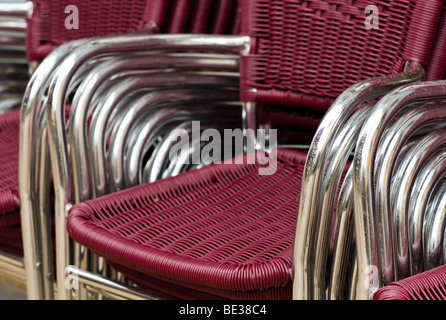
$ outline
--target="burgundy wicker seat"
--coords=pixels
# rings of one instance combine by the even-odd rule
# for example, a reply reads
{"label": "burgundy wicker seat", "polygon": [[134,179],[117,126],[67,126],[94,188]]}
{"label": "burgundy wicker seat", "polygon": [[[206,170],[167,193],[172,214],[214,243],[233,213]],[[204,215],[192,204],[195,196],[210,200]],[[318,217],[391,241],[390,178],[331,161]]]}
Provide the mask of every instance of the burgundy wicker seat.
{"label": "burgundy wicker seat", "polygon": [[[235,165],[215,164],[193,173],[189,172],[181,175],[176,179],[167,179],[93,201],[87,201],[71,211],[68,228],[78,241],[92,248],[100,248],[96,253],[109,259],[119,271],[119,264],[129,268],[134,267],[141,272],[181,287],[185,287],[219,297],[230,298],[274,298],[285,299],[291,296],[290,270],[292,265],[291,248],[296,220],[297,200],[300,189],[300,178],[307,154],[298,151],[280,150],[278,154],[277,173],[266,178],[258,174],[259,165]],[[142,278],[138,273],[126,274],[136,281]],[[174,295],[181,293],[184,299],[184,293],[176,289],[166,293]],[[222,278],[215,282],[214,274],[221,274]],[[165,285],[158,287],[162,293]],[[198,298],[192,294],[186,298]],[[287,179],[290,175],[297,179]],[[141,253],[139,257],[132,254]]]}
{"label": "burgundy wicker seat", "polygon": [[441,266],[434,269],[426,271],[408,278],[391,283],[375,292],[374,296],[374,300],[446,300],[446,266]]}
{"label": "burgundy wicker seat", "polygon": [[[67,228],[71,238],[109,260],[113,266],[141,286],[178,298],[291,299],[292,245],[295,231],[301,180],[306,154],[299,151],[279,150],[277,172],[269,176],[260,176],[257,171],[260,165],[214,165],[151,184],[138,187],[75,205],[70,211]],[[444,4],[437,1],[432,7],[412,1],[381,1],[380,29],[371,31],[364,28],[364,9],[368,4],[361,1],[258,1],[242,1],[242,33],[253,38],[250,54],[242,56],[242,100],[269,106],[291,106],[297,109],[321,113],[327,110],[335,98],[352,84],[365,79],[401,72],[407,60],[428,66],[433,40],[440,15],[437,9]],[[417,28],[421,20],[427,29]]]}

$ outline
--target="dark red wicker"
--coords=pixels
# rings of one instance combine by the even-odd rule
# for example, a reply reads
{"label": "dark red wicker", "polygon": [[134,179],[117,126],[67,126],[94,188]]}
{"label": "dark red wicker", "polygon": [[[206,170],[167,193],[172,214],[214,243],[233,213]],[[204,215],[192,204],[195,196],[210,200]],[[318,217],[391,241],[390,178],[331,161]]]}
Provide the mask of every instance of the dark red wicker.
{"label": "dark red wicker", "polygon": [[391,283],[375,292],[374,296],[374,300],[446,300],[446,265],[424,272],[396,282]]}
{"label": "dark red wicker", "polygon": [[[178,176],[96,199],[74,206],[69,215],[68,231],[75,240],[115,263],[175,285],[201,291],[215,296],[229,298],[291,298],[290,272],[292,265],[292,246],[296,221],[301,177],[306,155],[301,151],[279,150],[278,155],[278,166],[275,175],[259,176],[259,164],[233,165],[215,164],[200,170],[188,172]],[[160,286],[157,290],[162,291],[165,286]],[[175,295],[173,290],[166,293]]]}
{"label": "dark red wicker", "polygon": [[[151,0],[122,0],[88,1],[54,0],[34,0],[34,12],[32,17],[28,19],[27,37],[28,36],[27,54],[30,61],[40,61],[56,47],[68,41],[83,38],[127,33],[151,29],[154,24],[158,27],[154,32],[169,33],[191,33],[189,32],[220,34],[229,34],[238,33],[239,30],[235,28],[237,20],[237,0]],[[79,29],[66,29],[65,20],[71,12],[65,13],[65,8],[70,5],[74,5],[78,8],[79,16]]]}

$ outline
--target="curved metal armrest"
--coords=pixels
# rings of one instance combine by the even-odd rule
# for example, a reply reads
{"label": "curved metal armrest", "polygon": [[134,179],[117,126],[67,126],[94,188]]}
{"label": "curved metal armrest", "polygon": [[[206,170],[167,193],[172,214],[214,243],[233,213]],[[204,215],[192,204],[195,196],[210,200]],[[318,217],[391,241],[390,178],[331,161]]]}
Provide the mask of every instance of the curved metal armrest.
{"label": "curved metal armrest", "polygon": [[322,274],[321,270],[313,270],[315,256],[322,255],[319,259],[326,260],[327,249],[317,251],[317,248],[328,248],[325,232],[318,232],[323,226],[320,221],[331,222],[329,216],[334,212],[322,212],[317,209],[321,207],[322,178],[324,171],[327,166],[327,157],[339,132],[356,108],[365,102],[382,96],[398,86],[409,83],[422,80],[424,73],[420,65],[414,63],[407,65],[406,72],[396,75],[388,76],[367,80],[352,86],[339,96],[327,112],[317,130],[309,151],[303,175],[294,250],[294,276],[293,295],[295,299],[312,299],[325,296],[325,287],[318,282],[314,283],[314,275]]}
{"label": "curved metal armrest", "polygon": [[[386,256],[386,261],[381,263],[389,271],[393,270],[393,264],[395,263],[395,277],[389,272],[385,280],[384,285],[392,281],[405,278],[412,274],[412,270],[409,266],[409,256],[406,251],[408,247],[407,240],[408,234],[406,228],[407,222],[406,218],[401,215],[394,218],[391,214],[391,183],[393,175],[397,165],[396,161],[403,147],[414,134],[421,129],[435,124],[444,122],[446,118],[446,108],[442,105],[432,104],[434,105],[422,105],[404,114],[392,125],[381,139],[381,143],[376,155],[375,166],[375,209],[379,216],[381,221],[385,219],[389,219],[392,230],[381,230],[387,234],[382,237],[392,239],[392,241],[385,241],[385,243],[393,243],[394,247],[393,251],[393,255]],[[392,237],[387,233],[392,232]],[[406,174],[417,174],[408,172]],[[411,184],[406,184],[406,188]],[[399,211],[394,213],[398,215]],[[391,250],[388,254],[392,254]]]}
{"label": "curved metal armrest", "polygon": [[[74,41],[59,47],[43,61],[34,74],[27,88],[23,102],[22,109],[21,149],[20,162],[21,199],[29,204],[22,206],[23,213],[22,218],[23,225],[31,226],[39,222],[33,221],[33,212],[39,212],[36,207],[35,196],[38,192],[35,188],[35,180],[30,173],[35,157],[35,130],[38,117],[43,114],[48,116],[48,128],[49,144],[56,195],[56,230],[65,230],[65,222],[67,211],[71,204],[72,188],[68,165],[64,112],[67,90],[71,79],[80,66],[92,58],[103,55],[139,51],[174,50],[203,50],[217,52],[226,52],[240,54],[248,51],[250,43],[248,37],[207,36],[197,35],[137,35],[130,35]],[[67,257],[69,240],[65,231],[63,235],[59,233],[55,254],[59,257]],[[39,259],[40,253],[30,252],[28,265],[33,272],[40,273],[38,267],[34,267]],[[68,293],[64,286],[63,281],[58,281],[58,291],[61,298],[68,298]],[[63,279],[64,275],[63,270],[68,263],[59,260],[57,267],[58,278]],[[28,243],[38,243],[38,236],[30,232],[24,240]],[[43,105],[41,110],[38,103],[47,89],[48,91],[48,104]],[[41,275],[29,276],[34,279],[42,279]],[[32,287],[39,284],[32,284],[29,291],[34,291]]]}
{"label": "curved metal armrest", "polygon": [[430,202],[424,218],[422,234],[423,238],[423,242],[424,264],[425,270],[430,270],[445,264],[445,258],[444,254],[445,248],[444,238],[445,234],[446,218],[446,184],[443,177],[437,184],[438,190],[434,190],[432,193]]}
{"label": "curved metal armrest", "polygon": [[[385,129],[395,114],[414,103],[434,101],[446,98],[446,87],[443,81],[407,85],[396,89],[381,99],[374,108],[370,118],[365,123],[358,139],[359,143],[355,154],[354,167],[354,184],[355,220],[358,249],[358,259],[359,274],[357,292],[357,297],[361,299],[371,299],[374,292],[393,276],[394,268],[388,269],[389,265],[382,262],[387,263],[390,255],[384,251],[384,256],[382,248],[392,248],[391,241],[387,236],[389,228],[389,217],[380,217],[375,215],[376,209],[374,205],[374,161],[380,140]],[[369,281],[372,273],[378,271],[378,276]]]}
{"label": "curved metal armrest", "polygon": [[[80,85],[74,97],[70,113],[68,138],[71,148],[76,148],[77,152],[73,152],[71,156],[72,169],[75,188],[75,201],[78,202],[91,197],[95,190],[91,190],[88,168],[85,164],[87,160],[86,133],[86,125],[88,116],[91,112],[91,105],[103,105],[107,101],[93,102],[102,96],[107,96],[99,88],[112,86],[107,80],[113,77],[113,83],[137,70],[139,75],[144,70],[151,72],[158,71],[180,70],[191,68],[212,68],[233,70],[238,68],[238,59],[231,59],[229,55],[191,54],[166,54],[161,56],[152,54],[131,54],[123,56],[118,56],[97,66]],[[162,82],[160,78],[152,80],[153,85],[159,86],[166,85],[174,85],[176,81],[185,80],[168,74],[161,78],[168,81]],[[108,90],[113,96],[117,96],[116,91],[124,92],[123,87],[118,85],[113,89]],[[91,127],[95,128],[98,121],[97,111],[93,115]],[[100,137],[99,133],[92,133],[92,137]],[[167,79],[171,77],[171,84]],[[94,157],[100,161],[101,157]],[[137,85],[133,90],[139,89]],[[183,84],[188,85],[187,80]],[[143,81],[137,80],[138,84]]]}

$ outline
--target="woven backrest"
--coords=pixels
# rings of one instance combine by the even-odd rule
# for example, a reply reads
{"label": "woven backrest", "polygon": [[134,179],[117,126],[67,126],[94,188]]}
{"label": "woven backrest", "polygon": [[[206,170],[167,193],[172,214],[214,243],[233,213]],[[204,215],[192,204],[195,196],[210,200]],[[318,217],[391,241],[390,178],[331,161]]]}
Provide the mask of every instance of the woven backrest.
{"label": "woven backrest", "polygon": [[[149,30],[164,33],[198,33],[229,34],[238,33],[237,24],[237,15],[238,9],[237,0],[104,0],[87,0],[83,1],[61,0],[33,0],[34,6],[33,15],[28,20],[27,36],[28,40],[27,48],[29,61],[40,61],[56,47],[68,41],[95,36],[102,36]],[[78,20],[78,28],[73,28],[73,20],[69,20],[77,14]],[[72,12],[70,6],[76,6],[77,13]],[[65,22],[68,22],[68,29]]]}
{"label": "woven backrest", "polygon": [[446,79],[446,1],[444,1],[443,13],[441,19],[439,23],[439,30],[436,39],[437,39],[434,47],[429,65],[427,72],[427,80],[431,80]]}
{"label": "woven backrest", "polygon": [[[326,110],[337,96],[351,85],[364,79],[401,72],[407,60],[417,61],[425,66],[429,64],[442,13],[443,1],[407,0],[375,1],[359,0],[260,0],[256,1],[242,1],[242,34],[254,37],[251,53],[243,60],[242,100],[273,104],[292,105],[315,110]],[[378,9],[378,21],[370,18],[375,11],[366,12],[366,8],[372,4]]]}

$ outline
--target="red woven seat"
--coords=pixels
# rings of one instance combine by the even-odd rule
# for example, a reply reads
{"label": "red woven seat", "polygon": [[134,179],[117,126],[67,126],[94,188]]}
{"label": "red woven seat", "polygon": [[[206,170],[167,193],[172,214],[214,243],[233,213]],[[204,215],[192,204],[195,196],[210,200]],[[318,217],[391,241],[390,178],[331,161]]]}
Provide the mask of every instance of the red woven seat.
{"label": "red woven seat", "polygon": [[434,269],[430,270],[424,272],[396,282],[393,282],[375,292],[373,299],[376,300],[446,300],[446,266],[441,266]]}
{"label": "red woven seat", "polygon": [[300,185],[300,179],[307,154],[299,151],[279,150],[277,172],[273,175],[263,177],[258,174],[259,164],[247,165],[235,165],[215,164],[198,171],[185,173],[175,178],[163,180],[77,205],[71,210],[67,228],[74,239],[114,263],[138,271],[129,273],[138,283],[153,283],[150,279],[142,279],[142,274],[168,283],[156,287],[158,291],[176,296],[178,291],[170,288],[186,287],[212,296],[228,298],[239,298],[280,299],[291,298],[290,270],[292,265],[292,247]]}

